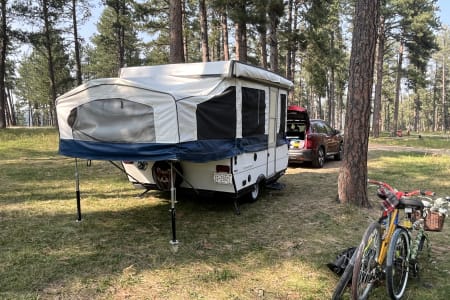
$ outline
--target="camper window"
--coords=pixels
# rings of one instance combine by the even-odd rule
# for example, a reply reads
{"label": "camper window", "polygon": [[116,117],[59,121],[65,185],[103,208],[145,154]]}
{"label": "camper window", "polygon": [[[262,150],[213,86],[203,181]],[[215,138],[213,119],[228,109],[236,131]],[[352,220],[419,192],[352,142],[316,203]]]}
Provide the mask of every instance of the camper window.
{"label": "camper window", "polygon": [[265,101],[265,91],[263,90],[245,87],[242,87],[242,136],[245,137],[260,135],[263,135],[265,132],[265,110],[266,106]]}
{"label": "camper window", "polygon": [[68,122],[72,127],[74,138],[79,140],[92,141],[135,142],[155,142],[155,136],[154,113],[152,107],[143,104],[122,99],[102,99],[86,103],[77,107],[70,113]]}
{"label": "camper window", "polygon": [[234,86],[228,88],[220,95],[214,97],[198,105],[196,113],[197,125],[197,136],[198,140],[211,139],[234,139],[236,135],[236,90]]}

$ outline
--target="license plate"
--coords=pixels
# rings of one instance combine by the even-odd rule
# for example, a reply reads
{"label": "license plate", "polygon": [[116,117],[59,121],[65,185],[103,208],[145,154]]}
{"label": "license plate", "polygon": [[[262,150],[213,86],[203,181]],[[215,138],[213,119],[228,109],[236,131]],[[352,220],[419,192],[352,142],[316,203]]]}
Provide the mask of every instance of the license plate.
{"label": "license plate", "polygon": [[214,173],[214,182],[220,184],[232,184],[232,174],[224,173]]}
{"label": "license plate", "polygon": [[412,213],[412,208],[410,207],[405,207],[404,211],[406,212],[404,213]]}

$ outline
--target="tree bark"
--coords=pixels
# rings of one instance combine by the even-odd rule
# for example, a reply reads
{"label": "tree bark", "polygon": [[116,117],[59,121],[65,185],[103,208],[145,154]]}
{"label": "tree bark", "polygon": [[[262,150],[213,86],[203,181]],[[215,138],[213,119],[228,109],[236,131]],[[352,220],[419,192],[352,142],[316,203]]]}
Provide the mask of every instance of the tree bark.
{"label": "tree bark", "polygon": [[[443,111],[442,124],[442,128],[443,132],[446,132],[447,127],[446,120],[446,88],[445,81],[446,83],[445,68],[445,55],[443,55],[442,72],[442,105]],[[445,45],[445,39],[444,41],[444,47]]]}
{"label": "tree bark", "polygon": [[205,0],[200,0],[199,4],[200,24],[202,51],[202,61],[205,62],[211,61],[210,60],[208,41],[208,35],[207,16],[206,9]]}
{"label": "tree bark", "polygon": [[279,72],[278,57],[278,42],[277,31],[277,27],[279,23],[279,19],[274,13],[270,12],[269,11],[270,25],[269,41],[270,53],[270,67],[273,72],[277,73]]}
{"label": "tree bark", "polygon": [[338,197],[341,203],[351,203],[359,206],[366,207],[370,206],[367,196],[367,160],[371,98],[373,79],[378,17],[379,9],[379,0],[357,0],[355,9],[350,66],[345,128],[344,133],[346,137],[350,137],[344,145],[344,155],[338,179]]}
{"label": "tree bark", "polygon": [[6,8],[7,0],[2,0],[0,10],[1,10],[0,39],[0,128],[6,128],[6,94],[5,83],[6,63],[8,40],[6,13],[7,13]]}
{"label": "tree bark", "polygon": [[[183,34],[182,41],[183,39],[183,48],[184,58],[184,62],[189,62],[190,58],[189,54],[190,54],[188,47],[189,42],[187,34]],[[182,28],[187,28],[186,5],[186,1],[184,0],[182,0]]]}
{"label": "tree bark", "polygon": [[335,127],[335,105],[336,101],[335,90],[335,67],[331,65],[330,72],[329,96],[328,103],[328,122],[332,125],[330,126]]}
{"label": "tree bark", "polygon": [[400,84],[401,82],[402,72],[403,50],[403,41],[401,41],[399,49],[398,58],[397,72],[396,83],[396,88],[395,86],[396,91],[394,103],[394,108],[393,123],[392,134],[394,137],[398,129],[398,123],[399,105],[399,101],[401,90]]}
{"label": "tree bark", "polygon": [[170,44],[169,63],[184,63],[185,61],[183,47],[182,17],[182,7],[181,0],[170,0],[169,2],[170,36]]}
{"label": "tree bark", "polygon": [[292,81],[293,79],[291,65],[292,67],[292,56],[293,50],[292,33],[293,13],[293,0],[288,0],[288,20],[286,25],[287,27],[287,34],[288,44],[286,56],[286,77],[287,79]]}
{"label": "tree bark", "polygon": [[16,113],[13,100],[11,91],[9,87],[7,85],[6,89],[7,101],[7,105],[9,105],[10,109],[11,125],[16,127],[17,123]]}
{"label": "tree bark", "polygon": [[235,43],[236,59],[239,61],[246,62],[247,60],[246,46],[245,44],[246,40],[245,35],[245,30],[246,24],[244,23],[238,22],[235,24],[235,28],[236,34],[235,33],[236,39]]}
{"label": "tree bark", "polygon": [[433,120],[433,132],[437,131],[438,129],[438,118],[437,99],[437,92],[438,72],[438,64],[436,60],[435,67],[435,71],[433,83],[433,94],[432,99],[433,117],[432,122]]}
{"label": "tree bark", "polygon": [[419,128],[420,115],[421,105],[422,104],[420,98],[420,96],[417,90],[415,91],[414,104],[414,127],[413,127],[415,132],[418,132]]}
{"label": "tree bark", "polygon": [[[267,69],[268,65],[267,58],[267,37],[266,30],[259,30],[259,36],[261,52],[261,67],[265,69]],[[266,29],[265,27],[264,25],[264,29]]]}
{"label": "tree bark", "polygon": [[380,14],[379,28],[378,41],[378,46],[376,55],[376,78],[375,95],[373,109],[373,124],[372,133],[375,138],[379,137],[380,131],[380,124],[381,106],[382,86],[383,74],[384,52],[385,37],[384,28],[384,17]]}
{"label": "tree bark", "polygon": [[48,12],[48,0],[43,0],[43,11],[45,35],[45,47],[47,52],[48,66],[49,73],[51,98],[50,105],[50,111],[49,109],[50,115],[51,125],[58,126],[56,119],[56,112],[55,107],[57,95],[56,88],[55,73],[54,66],[52,49],[51,32],[51,27]]}
{"label": "tree bark", "polygon": [[79,41],[77,23],[77,19],[76,8],[77,0],[72,0],[72,15],[73,27],[74,43],[75,41],[74,48],[75,53],[76,71],[76,76],[77,84],[80,85],[82,84],[82,75],[81,66],[80,49],[80,45]]}
{"label": "tree bark", "polygon": [[229,46],[228,35],[227,14],[225,10],[221,13],[221,23],[222,33],[223,53],[223,60],[228,61],[229,59]]}

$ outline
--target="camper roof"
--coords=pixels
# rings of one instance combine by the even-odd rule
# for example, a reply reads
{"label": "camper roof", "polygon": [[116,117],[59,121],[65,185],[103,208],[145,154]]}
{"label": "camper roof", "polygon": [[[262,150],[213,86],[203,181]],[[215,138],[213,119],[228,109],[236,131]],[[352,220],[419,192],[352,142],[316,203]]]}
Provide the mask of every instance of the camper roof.
{"label": "camper roof", "polygon": [[152,66],[127,67],[121,69],[119,77],[136,82],[155,90],[167,91],[171,91],[176,99],[192,96],[206,95],[210,93],[222,79],[236,77],[283,87],[288,89],[293,86],[292,82],[279,75],[261,68],[249,65],[233,60],[229,61],[225,61],[198,63],[171,64]]}

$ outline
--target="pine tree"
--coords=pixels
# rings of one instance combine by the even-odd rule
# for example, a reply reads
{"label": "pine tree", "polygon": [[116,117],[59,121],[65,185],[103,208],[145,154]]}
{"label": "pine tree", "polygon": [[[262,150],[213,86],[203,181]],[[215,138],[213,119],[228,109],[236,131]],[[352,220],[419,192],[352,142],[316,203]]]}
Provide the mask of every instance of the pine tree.
{"label": "pine tree", "polygon": [[[54,33],[51,38],[53,42],[52,48],[54,72],[54,86],[51,85],[51,80],[49,73],[47,51],[43,45],[33,47],[32,53],[28,56],[23,58],[18,69],[19,77],[17,80],[16,94],[23,101],[27,103],[33,108],[39,112],[39,114],[35,114],[34,125],[53,125],[53,113],[52,115],[53,101],[52,99],[53,93],[61,94],[73,87],[74,81],[70,74],[70,62],[69,57],[66,53],[63,43],[63,39]],[[56,89],[53,92],[52,88]]]}
{"label": "pine tree", "polygon": [[356,5],[353,26],[352,49],[350,63],[350,73],[348,89],[345,136],[352,136],[352,143],[344,143],[344,150],[345,155],[340,170],[338,180],[338,194],[339,200],[343,203],[351,203],[359,206],[370,207],[367,197],[367,160],[371,96],[372,92],[373,76],[377,31],[376,23],[378,19],[379,5],[379,0],[357,0]]}
{"label": "pine tree", "polygon": [[132,9],[128,0],[117,0],[115,1],[107,1],[107,5],[104,10],[97,25],[98,34],[94,35],[92,39],[94,47],[88,50],[89,63],[86,67],[88,73],[95,78],[108,77],[117,77],[120,67],[141,65],[139,42],[132,16]]}

